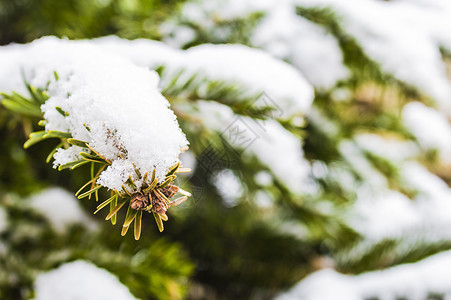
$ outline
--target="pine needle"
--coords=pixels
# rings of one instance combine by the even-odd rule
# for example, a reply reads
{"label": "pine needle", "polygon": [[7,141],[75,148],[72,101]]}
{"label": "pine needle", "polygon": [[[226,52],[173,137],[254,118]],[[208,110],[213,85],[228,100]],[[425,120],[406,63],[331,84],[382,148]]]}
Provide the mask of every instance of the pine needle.
{"label": "pine needle", "polygon": [[160,232],[162,232],[164,229],[163,223],[161,219],[160,215],[155,212],[153,212],[154,217],[155,219]]}
{"label": "pine needle", "polygon": [[134,227],[134,234],[135,240],[139,240],[141,233],[142,214],[142,210],[138,210],[137,213],[135,220]]}

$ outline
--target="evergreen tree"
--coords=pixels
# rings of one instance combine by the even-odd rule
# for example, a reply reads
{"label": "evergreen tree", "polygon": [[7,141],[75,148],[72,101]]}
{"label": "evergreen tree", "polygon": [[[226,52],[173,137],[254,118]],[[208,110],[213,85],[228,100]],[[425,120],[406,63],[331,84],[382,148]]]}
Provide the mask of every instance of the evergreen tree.
{"label": "evergreen tree", "polygon": [[[28,41],[45,33],[76,38],[91,38],[113,33],[125,38],[145,37],[163,41],[121,39],[114,37],[75,41],[45,38],[28,45],[0,48],[0,60],[7,66],[0,72],[3,108],[0,112],[2,136],[1,208],[8,214],[4,228],[1,224],[0,295],[6,298],[26,298],[33,294],[33,283],[37,274],[76,259],[84,259],[117,275],[137,298],[179,299],[185,296],[195,299],[269,299],[320,268],[333,267],[339,272],[355,274],[422,260],[429,256],[451,248],[450,237],[446,230],[451,221],[446,211],[449,195],[449,141],[448,105],[451,89],[446,73],[451,44],[441,29],[449,25],[450,6],[438,1],[421,9],[416,3],[365,1],[359,4],[346,1],[227,1],[174,3],[110,1],[106,4],[82,0],[76,7],[96,7],[92,12],[103,21],[92,25],[90,19],[71,15],[79,29],[47,21],[27,37],[22,31],[12,38],[2,32],[1,42]],[[116,161],[126,161],[135,150],[117,133],[83,123],[92,140],[79,140],[79,129],[55,130],[55,121],[73,124],[74,114],[89,112],[90,106],[62,106],[70,97],[90,98],[80,89],[65,95],[73,75],[91,79],[92,92],[106,83],[105,95],[116,97],[114,91],[130,90],[118,103],[125,107],[136,105],[136,89],[156,88],[151,78],[144,84],[123,80],[124,89],[114,86],[111,78],[94,77],[103,55],[128,72],[141,67],[159,72],[159,91],[167,99],[191,148],[169,167],[144,169],[144,164],[103,173]],[[59,185],[90,201],[79,200],[85,212],[96,212],[95,219],[105,217],[121,229],[98,222],[97,228],[89,231],[87,218],[59,232],[51,222],[58,209],[36,209],[36,198],[20,199],[51,185]],[[87,57],[77,52],[94,51],[88,63],[94,75],[77,66],[68,73],[63,64]],[[113,159],[96,144],[102,134],[106,144],[118,145]],[[169,146],[173,135],[164,129],[147,129],[154,139],[166,143],[158,135],[164,133]],[[103,102],[96,117],[108,116],[108,102]],[[24,22],[5,14],[18,32]],[[390,20],[391,27],[372,15],[374,10]],[[176,186],[182,193],[177,201],[167,189]],[[43,163],[54,158],[60,173]],[[49,193],[40,197],[58,202]],[[16,11],[12,4],[2,3],[3,7]],[[117,173],[122,185],[115,186]],[[423,61],[416,70],[415,59]],[[422,17],[422,31],[416,23]],[[125,235],[132,225],[134,234]],[[410,44],[412,35],[421,46],[416,43]],[[431,295],[442,291],[428,290]]]}

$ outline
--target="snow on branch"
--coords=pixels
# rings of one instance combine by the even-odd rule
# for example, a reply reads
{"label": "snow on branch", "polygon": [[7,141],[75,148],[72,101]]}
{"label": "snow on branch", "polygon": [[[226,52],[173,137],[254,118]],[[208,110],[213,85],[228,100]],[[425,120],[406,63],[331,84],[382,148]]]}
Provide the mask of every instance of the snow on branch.
{"label": "snow on branch", "polygon": [[[158,42],[146,40],[128,41],[113,37],[90,40],[69,41],[47,36],[27,45],[11,45],[0,48],[0,61],[7,66],[0,71],[0,91],[4,92],[3,104],[13,110],[38,117],[42,109],[43,119],[40,123],[46,129],[32,134],[27,142],[26,147],[47,138],[60,138],[61,142],[50,156],[54,158],[54,166],[60,169],[71,169],[91,163],[91,179],[76,194],[79,198],[97,196],[99,187],[106,187],[112,191],[112,196],[99,205],[97,211],[109,205],[110,211],[106,218],[115,223],[116,213],[129,201],[128,210],[122,233],[126,233],[132,221],[135,220],[135,239],[140,237],[142,211],[153,212],[160,231],[167,219],[166,210],[184,201],[190,194],[173,185],[175,173],[186,172],[187,168],[180,168],[179,156],[187,147],[188,143],[178,124],[175,116],[159,89],[159,78],[153,68],[162,67],[188,79],[198,74],[214,83],[238,84],[244,94],[251,96],[260,95],[267,96],[267,100],[253,102],[255,106],[263,105],[262,111],[271,106],[277,109],[277,118],[291,121],[291,126],[299,126],[303,122],[302,118],[309,111],[313,97],[313,89],[293,67],[259,50],[239,45],[203,45],[184,51],[176,50]],[[250,147],[246,154],[255,155],[272,170],[277,178],[297,194],[301,193],[309,166],[303,156],[300,140],[275,120],[268,120],[258,124],[250,118],[238,118],[257,128],[264,127],[262,133]],[[235,115],[228,106],[212,102],[227,116],[218,127],[208,124],[211,129],[222,132],[229,126]],[[28,92],[35,101],[28,102],[22,95]],[[169,200],[178,192],[184,196],[174,200]],[[207,114],[203,114],[200,119],[208,119]],[[199,108],[207,106],[199,102]],[[247,98],[236,96],[238,100]],[[241,147],[231,142],[234,147]]]}
{"label": "snow on branch", "polygon": [[[107,52],[87,41],[76,42],[47,37],[26,45],[13,45],[0,48],[0,61],[6,66],[0,70],[0,80],[4,106],[15,112],[43,118],[39,123],[45,130],[34,132],[24,146],[28,147],[46,138],[57,138],[62,141],[48,157],[54,159],[54,166],[60,169],[72,169],[87,164],[91,164],[91,179],[76,194],[78,198],[98,196],[98,189],[103,186],[111,190],[112,196],[99,205],[96,212],[110,204],[110,213],[105,218],[115,224],[117,212],[129,201],[129,206],[122,232],[123,236],[134,220],[135,239],[139,239],[141,231],[141,219],[143,210],[154,214],[159,230],[163,230],[162,220],[167,221],[166,209],[184,201],[190,194],[173,185],[177,172],[189,171],[180,167],[179,155],[188,147],[188,141],[178,125],[175,115],[158,89],[159,78],[156,72],[137,66],[126,59]],[[185,195],[173,201],[169,200],[178,192]],[[23,97],[28,89],[30,99]]]}
{"label": "snow on branch", "polygon": [[451,252],[447,251],[427,258],[414,264],[407,264],[401,265],[384,270],[365,273],[355,276],[345,275],[330,269],[324,269],[316,272],[306,278],[289,291],[276,298],[278,300],[292,300],[299,299],[308,300],[313,299],[330,300],[328,299],[341,300],[380,299],[425,299],[432,295],[440,295],[446,300],[451,294],[449,279],[451,275]]}
{"label": "snow on branch", "polygon": [[252,95],[256,93],[265,93],[275,101],[281,110],[281,118],[288,118],[298,115],[304,115],[308,113],[313,99],[313,88],[297,70],[288,64],[275,58],[260,50],[240,45],[214,45],[208,44],[194,47],[184,51],[174,49],[162,43],[148,40],[137,40],[133,41],[123,40],[116,37],[106,37],[95,40],[97,44],[133,61],[138,65],[153,68],[161,65],[175,72],[182,69],[186,71],[188,77],[198,73],[203,75],[212,80],[218,80],[235,83],[245,87],[247,95]]}
{"label": "snow on branch", "polygon": [[206,128],[220,132],[221,134],[234,148],[241,149],[245,157],[255,157],[264,165],[268,167],[277,179],[295,194],[301,194],[305,192],[307,178],[310,167],[308,163],[305,159],[300,140],[274,120],[257,121],[247,117],[235,115],[227,106],[218,103],[206,101],[197,101],[197,107],[198,111],[196,112],[204,123]]}
{"label": "snow on branch", "polygon": [[441,49],[451,50],[449,35],[451,24],[449,16],[451,9],[450,1],[386,1],[364,0],[358,2],[350,0],[337,1],[331,0],[293,0],[297,5],[310,8],[327,7],[331,9],[341,17],[344,28],[348,34],[355,38],[371,58],[380,64],[383,71],[392,74],[397,78],[416,88],[423,93],[434,99],[440,107],[446,111],[448,115],[451,111],[449,100],[451,96],[451,86],[447,77],[445,64],[442,59]]}
{"label": "snow on branch", "polygon": [[[23,69],[27,83],[43,89],[48,85],[47,91],[49,98],[41,108],[44,115],[46,131],[70,132],[72,138],[89,143],[90,147],[111,163],[101,175],[98,182],[109,189],[120,190],[122,185],[127,181],[129,175],[135,176],[134,166],[143,173],[156,169],[156,177],[161,179],[171,166],[178,162],[179,153],[189,144],[177,123],[175,115],[169,108],[169,103],[158,90],[158,76],[155,72],[135,65],[122,58],[106,53],[86,41],[75,43],[50,37],[38,40],[28,45],[13,47],[20,51],[21,55],[17,55],[15,63],[6,68],[2,68],[1,81],[5,86],[2,91],[21,90],[20,73]],[[60,166],[82,157],[78,154],[85,149],[72,145],[66,149],[61,148],[56,152],[54,166]],[[16,84],[6,85],[12,75]],[[53,76],[53,72],[57,72],[58,80]],[[137,181],[137,188],[141,187],[141,182]],[[8,53],[2,57],[8,60]]]}
{"label": "snow on branch", "polygon": [[53,300],[90,299],[109,300],[113,299],[120,300],[132,300],[136,299],[130,292],[127,287],[122,284],[115,275],[88,262],[81,260],[68,263],[46,273],[39,274],[35,283],[36,293],[35,300]]}

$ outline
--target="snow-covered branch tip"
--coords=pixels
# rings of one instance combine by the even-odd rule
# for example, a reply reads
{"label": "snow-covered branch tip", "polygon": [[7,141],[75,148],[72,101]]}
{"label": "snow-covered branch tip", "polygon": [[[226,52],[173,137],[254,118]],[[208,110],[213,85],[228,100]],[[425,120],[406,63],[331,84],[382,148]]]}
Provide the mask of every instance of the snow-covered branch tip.
{"label": "snow-covered branch tip", "polygon": [[[24,75],[30,98],[16,92],[2,93],[2,104],[11,111],[24,115],[43,118],[38,124],[45,129],[30,134],[29,140],[24,144],[25,149],[45,139],[56,138],[61,141],[46,158],[48,163],[54,158],[53,166],[59,170],[68,169],[72,170],[84,165],[90,165],[91,179],[77,191],[76,196],[80,199],[85,197],[99,199],[99,189],[106,188],[111,191],[110,197],[99,205],[95,213],[108,206],[110,210],[105,219],[115,224],[118,211],[128,203],[128,208],[121,235],[126,234],[133,221],[135,239],[140,239],[142,211],[152,213],[160,231],[163,231],[163,222],[168,219],[166,212],[170,207],[178,205],[185,201],[190,194],[175,185],[176,174],[191,171],[181,166],[179,155],[189,147],[185,136],[179,127],[176,118],[167,101],[158,90],[158,75],[153,71],[136,66],[131,63],[113,55],[106,54],[88,44],[69,45],[66,41],[47,39],[33,43],[32,51],[43,53],[48,60],[35,66],[25,65]],[[24,57],[28,57],[29,51],[23,51]],[[172,200],[178,193],[180,196]]]}
{"label": "snow-covered branch tip", "polygon": [[[159,230],[163,231],[163,222],[168,220],[166,212],[169,207],[182,204],[190,194],[173,184],[177,173],[189,172],[189,168],[182,168],[179,161],[170,168],[163,178],[157,178],[155,167],[151,172],[151,176],[149,170],[143,175],[133,163],[134,174],[129,174],[127,179],[120,189],[114,189],[111,193],[111,197],[100,204],[94,214],[109,205],[110,210],[106,218],[115,224],[117,212],[129,201],[129,205],[125,220],[123,224],[122,235],[126,234],[132,222],[135,221],[134,228],[135,239],[139,239],[141,231],[141,220],[143,211],[153,213]],[[47,158],[48,163],[56,153],[66,151],[71,148],[78,151],[79,159],[59,164],[58,170],[68,169],[72,170],[86,164],[91,164],[91,179],[74,194],[80,199],[87,197],[91,198],[93,194],[98,202],[98,191],[104,185],[97,183],[105,169],[112,165],[115,160],[108,159],[97,151],[87,142],[72,138],[72,133],[53,130],[42,130],[30,134],[30,138],[25,143],[23,147],[27,148],[43,140],[56,137],[62,141],[52,150]],[[36,117],[40,115],[39,106],[49,98],[45,91],[27,85],[30,91],[31,100],[15,92],[8,94],[3,94],[2,104],[11,111]],[[127,161],[127,152],[125,148],[118,149],[117,158],[123,161]],[[69,113],[56,106],[55,110],[64,117],[68,117]],[[49,122],[45,119],[38,122],[39,126],[44,126]],[[170,200],[178,193],[184,195],[174,200]],[[87,131],[92,131],[88,126],[84,124]]]}

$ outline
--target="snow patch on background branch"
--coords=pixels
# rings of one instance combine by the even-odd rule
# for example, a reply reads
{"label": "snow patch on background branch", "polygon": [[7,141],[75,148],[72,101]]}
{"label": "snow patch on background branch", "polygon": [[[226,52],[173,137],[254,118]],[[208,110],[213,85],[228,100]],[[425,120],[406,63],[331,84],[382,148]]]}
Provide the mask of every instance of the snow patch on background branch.
{"label": "snow patch on background branch", "polygon": [[107,271],[85,261],[80,260],[73,262],[64,264],[58,268],[39,275],[35,282],[36,294],[35,300],[62,300],[85,299],[108,300],[137,300],[131,294],[129,290],[113,275]]}
{"label": "snow patch on background branch", "polygon": [[229,107],[218,103],[207,101],[198,101],[197,106],[199,110],[198,114],[204,123],[206,128],[220,132],[230,145],[237,149],[241,149],[244,156],[249,158],[255,157],[271,171],[280,182],[293,192],[298,194],[305,193],[306,183],[310,166],[303,156],[303,152],[300,140],[284,128],[277,122],[273,120],[259,121],[246,117],[235,115]]}
{"label": "snow patch on background branch", "polygon": [[403,109],[402,115],[404,123],[416,138],[421,147],[425,150],[433,150],[437,151],[439,161],[447,164],[451,163],[451,126],[446,115],[442,112],[432,108],[430,108],[419,102],[413,102],[406,105]]}
{"label": "snow patch on background branch", "polygon": [[253,44],[264,49],[276,57],[287,60],[300,70],[311,84],[318,88],[328,89],[333,88],[338,81],[346,78],[350,75],[348,69],[343,63],[343,58],[341,50],[335,37],[319,26],[297,15],[294,5],[288,1],[282,1],[267,11],[265,17],[256,28],[251,40]]}
{"label": "snow patch on background branch", "polygon": [[72,225],[82,225],[91,230],[97,228],[97,224],[92,219],[88,217],[82,209],[79,202],[71,193],[60,188],[49,188],[29,198],[31,208],[39,212],[48,220],[55,231],[61,233],[68,229]]}
{"label": "snow patch on background branch", "polygon": [[451,107],[449,99],[451,98],[451,85],[446,74],[446,67],[442,60],[441,47],[451,51],[451,43],[449,37],[449,33],[451,29],[451,5],[446,1],[392,1],[388,2],[373,0],[363,0],[359,1],[347,0],[293,0],[297,5],[308,7],[329,7],[340,16],[345,30],[350,36],[355,37],[366,53],[381,66],[384,72],[391,73],[397,78],[417,88],[422,92],[433,98],[447,113],[451,115]]}
{"label": "snow patch on background branch", "polygon": [[414,264],[404,264],[381,271],[370,272],[359,275],[353,276],[341,274],[331,269],[326,269],[318,271],[307,277],[289,291],[276,298],[278,300],[315,300],[319,299],[324,300],[350,300],[373,299],[393,299],[397,298],[410,299],[426,299],[431,294],[443,294],[443,299],[447,299],[451,294],[451,288],[449,284],[449,278],[451,278],[451,252],[447,251],[427,258]]}

